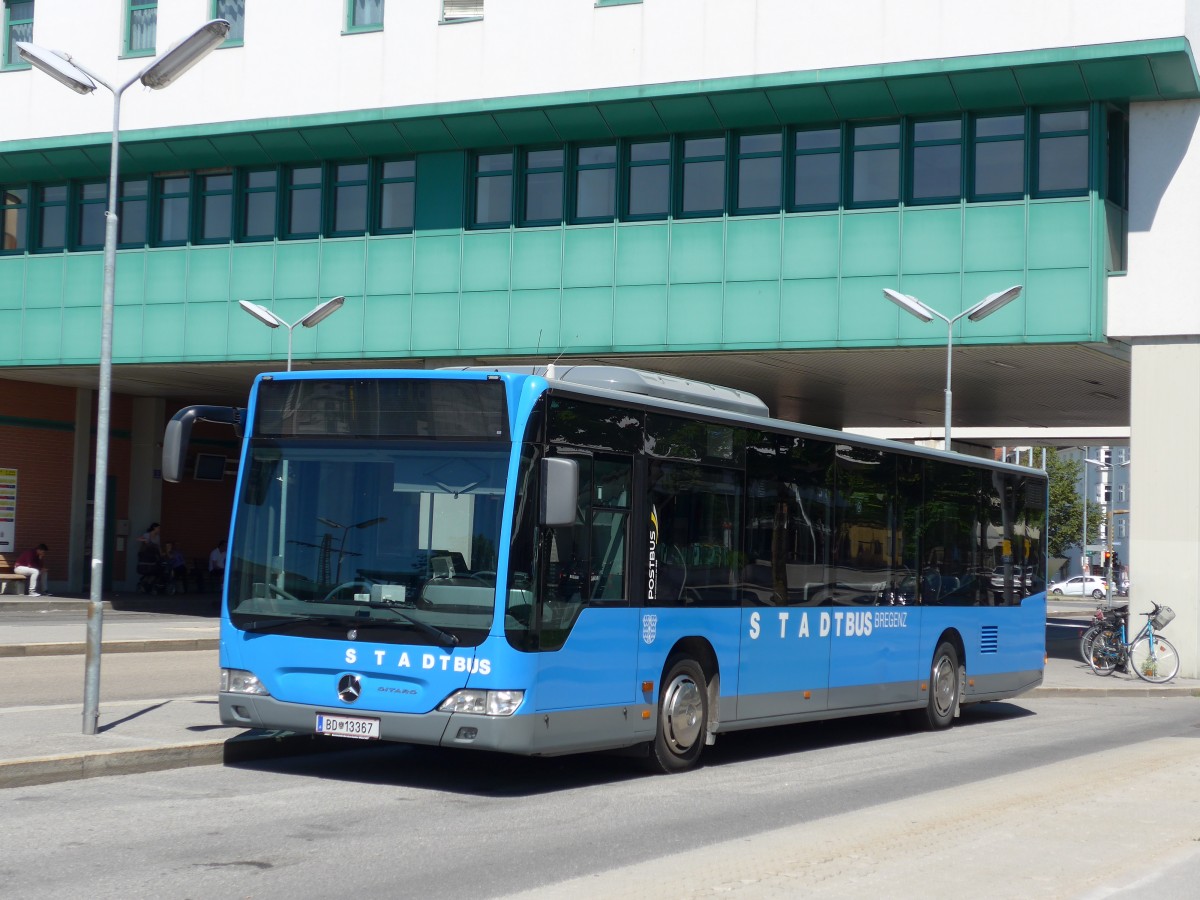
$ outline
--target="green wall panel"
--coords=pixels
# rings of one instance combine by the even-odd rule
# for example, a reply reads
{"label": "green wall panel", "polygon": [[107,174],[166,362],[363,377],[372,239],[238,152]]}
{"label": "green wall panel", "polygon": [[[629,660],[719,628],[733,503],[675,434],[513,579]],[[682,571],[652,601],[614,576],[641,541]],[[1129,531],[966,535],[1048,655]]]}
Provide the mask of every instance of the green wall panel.
{"label": "green wall panel", "polygon": [[729,281],[779,281],[781,270],[783,220],[777,216],[769,218],[732,218],[728,222],[725,244],[725,278]]}
{"label": "green wall panel", "polygon": [[413,274],[413,256],[415,239],[409,235],[399,237],[374,238],[367,241],[366,274],[366,293],[373,295],[387,295],[408,294],[412,292]]}
{"label": "green wall panel", "polygon": [[1028,269],[1081,267],[1089,265],[1093,248],[1090,228],[1092,205],[1085,200],[1031,203],[1029,209]]}
{"label": "green wall panel", "polygon": [[899,212],[895,210],[847,213],[844,217],[842,228],[841,274],[845,277],[872,275],[897,275],[899,263]]}
{"label": "green wall panel", "polygon": [[561,295],[558,289],[540,290],[513,290],[510,301],[509,346],[514,351],[536,352],[563,346],[560,335]]}
{"label": "green wall panel", "polygon": [[582,226],[566,229],[564,236],[563,265],[563,287],[590,287],[613,286],[615,276],[615,225],[599,226]]}
{"label": "green wall panel", "polygon": [[894,287],[894,278],[885,276],[842,278],[840,288],[838,337],[841,344],[854,343],[882,344],[896,341],[898,316],[902,315],[901,311],[883,297],[882,290],[886,287]]}
{"label": "green wall panel", "polygon": [[[270,357],[282,359],[286,368],[286,330],[272,329],[259,325],[249,316],[227,303],[197,303],[188,305],[186,312],[185,345],[190,354],[228,353],[233,358],[266,359]],[[266,303],[267,307],[285,317],[285,313],[274,304]],[[283,341],[279,339],[278,331],[284,331]],[[272,369],[274,365],[264,365],[263,369]],[[306,331],[302,327],[297,332]]]}
{"label": "green wall panel", "polygon": [[964,268],[968,271],[991,271],[1023,269],[1025,265],[1026,227],[1026,207],[1024,203],[1015,203],[992,206],[968,206],[965,211]]}
{"label": "green wall panel", "polygon": [[145,301],[147,255],[145,251],[133,251],[117,253],[114,286],[114,304],[118,306],[132,304],[141,306]]}
{"label": "green wall panel", "polygon": [[99,361],[100,349],[101,311],[98,305],[94,307],[78,307],[64,309],[62,320],[62,350],[61,357],[64,362],[80,364],[95,364]]}
{"label": "green wall panel", "polygon": [[674,222],[671,232],[670,265],[670,280],[672,284],[720,282],[723,278],[725,261],[725,230],[723,220],[690,222]]}
{"label": "green wall panel", "polygon": [[613,341],[616,348],[643,349],[665,349],[667,344],[667,289],[665,284],[618,286],[615,291],[613,333]]}
{"label": "green wall panel", "polygon": [[411,297],[405,294],[367,296],[364,300],[364,350],[371,352],[394,353],[407,352],[410,347],[412,303]]}
{"label": "green wall panel", "polygon": [[59,308],[37,308],[25,310],[23,320],[21,351],[22,356],[26,362],[55,360],[61,356],[61,344],[63,311]]}
{"label": "green wall panel", "polygon": [[64,257],[60,253],[52,256],[31,255],[28,259],[25,286],[25,308],[34,308],[61,307],[62,302],[64,275]]}
{"label": "green wall panel", "polygon": [[258,302],[270,301],[274,294],[276,258],[276,243],[265,243],[241,244],[234,245],[230,263],[229,296],[230,301],[247,300]]}
{"label": "green wall panel", "polygon": [[366,243],[362,238],[325,241],[321,246],[320,273],[318,299],[325,300],[338,295],[351,296],[361,296],[365,291],[365,265]]}
{"label": "green wall panel", "polygon": [[463,294],[460,305],[461,319],[459,345],[464,352],[478,353],[487,352],[503,353],[507,349],[509,330],[509,295],[506,290],[494,291],[477,291]]}
{"label": "green wall panel", "polygon": [[718,345],[722,340],[723,306],[723,288],[721,284],[672,284],[668,299],[667,340],[670,345],[699,345],[710,347]]}
{"label": "green wall panel", "polygon": [[414,294],[412,302],[412,330],[411,349],[416,352],[447,352],[457,348],[459,328],[459,296],[455,293],[438,294]]}
{"label": "green wall panel", "polygon": [[562,272],[562,230],[557,228],[552,230],[515,230],[512,237],[511,281],[513,290],[560,288]]}
{"label": "green wall panel", "polygon": [[1061,269],[1057,270],[1031,270],[1028,274],[1026,309],[1026,333],[1030,339],[1086,339],[1094,308],[1091,296],[1092,275],[1089,269]]}
{"label": "green wall panel", "polygon": [[0,257],[0,309],[20,309],[24,306],[25,284],[27,265],[27,258],[23,256]]}
{"label": "green wall panel", "polygon": [[122,306],[114,309],[112,345],[113,362],[133,362],[140,361],[143,355],[144,307]]}
{"label": "green wall panel", "polygon": [[963,219],[961,206],[956,205],[950,208],[910,208],[905,210],[902,220],[901,269],[904,273],[958,273],[962,267],[962,239]]}
{"label": "green wall panel", "polygon": [[415,228],[419,231],[433,231],[447,229],[461,229],[463,225],[463,203],[446,203],[446,197],[462,197],[465,193],[465,178],[466,156],[462,151],[420,154],[416,157],[417,171],[414,213]]}
{"label": "green wall panel", "polygon": [[839,283],[836,278],[789,280],[782,283],[781,292],[779,338],[782,346],[797,346],[831,344],[837,340]]}
{"label": "green wall panel", "polygon": [[315,241],[296,241],[276,244],[276,258],[274,298],[303,298],[310,303],[309,308],[316,306],[320,257],[320,244]]}
{"label": "green wall panel", "polygon": [[459,276],[461,261],[461,235],[419,236],[415,239],[413,293],[440,293],[457,292],[460,288]]}
{"label": "green wall panel", "polygon": [[822,278],[835,277],[839,274],[841,217],[835,213],[789,216],[784,220],[782,262],[782,275],[783,279],[802,278]]}
{"label": "green wall panel", "polygon": [[[188,253],[186,294],[188,302],[212,302],[230,299],[231,245],[210,247],[192,247]],[[248,299],[242,296],[234,299]]]}
{"label": "green wall panel", "polygon": [[145,251],[145,294],[144,299],[146,303],[183,303],[186,298],[188,251],[185,247]]}
{"label": "green wall panel", "polygon": [[103,255],[98,253],[68,255],[65,262],[63,300],[63,307],[97,306],[101,304],[103,293]]}
{"label": "green wall panel", "polygon": [[[957,271],[952,274],[921,274],[909,275],[906,270],[898,290],[916,297],[932,308],[950,317],[957,315],[970,301],[962,295],[962,277]],[[947,332],[945,323],[938,319],[926,323],[899,309],[880,292],[878,296],[879,314],[891,318],[893,313],[898,313],[896,335],[902,343],[945,344]],[[955,338],[963,332],[963,321],[955,325]],[[976,326],[973,322],[966,327],[972,331]]]}
{"label": "green wall panel", "polygon": [[733,282],[726,285],[723,311],[722,342],[727,345],[774,346],[779,340],[780,288],[778,280],[750,282]]}
{"label": "green wall panel", "polygon": [[1026,310],[1029,299],[1029,292],[1026,283],[1026,273],[1022,270],[988,272],[968,272],[962,278],[962,309],[966,309],[993,293],[1017,285],[1025,285],[1021,296],[979,322],[967,323],[965,330],[961,329],[957,332],[967,341],[993,339],[1023,339],[1025,332]]}
{"label": "green wall panel", "polygon": [[590,288],[567,288],[562,293],[562,306],[560,332],[562,349],[567,352],[575,352],[585,348],[606,349],[614,343],[614,291],[612,287],[594,287]]}
{"label": "green wall panel", "polygon": [[617,255],[616,276],[618,285],[663,285],[667,283],[669,249],[671,234],[668,225],[659,223],[649,224],[623,225],[617,229]]}
{"label": "green wall panel", "polygon": [[168,305],[147,306],[143,319],[142,336],[142,355],[145,360],[166,361],[182,358],[185,352],[184,333],[184,319],[179,310]]}
{"label": "green wall panel", "polygon": [[462,240],[462,288],[463,292],[484,291],[507,291],[510,281],[510,256],[512,249],[512,234],[508,229],[503,231],[469,232],[464,234]]}
{"label": "green wall panel", "polygon": [[314,340],[314,348],[311,352],[319,357],[356,357],[363,349],[365,316],[363,302],[364,298],[361,294],[348,295],[345,303],[337,313],[321,322],[318,327],[310,329],[299,328],[295,330],[311,332]]}

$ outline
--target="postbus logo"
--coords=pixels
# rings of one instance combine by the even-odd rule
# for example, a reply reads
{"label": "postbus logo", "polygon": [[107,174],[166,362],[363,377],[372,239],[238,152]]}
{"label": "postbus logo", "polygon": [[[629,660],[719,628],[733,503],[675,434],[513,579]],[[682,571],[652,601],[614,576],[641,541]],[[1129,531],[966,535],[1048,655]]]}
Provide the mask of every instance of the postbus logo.
{"label": "postbus logo", "polygon": [[656,601],[657,571],[657,560],[656,551],[659,534],[659,527],[656,506],[652,505],[650,510],[648,558],[648,580],[647,599],[651,601]]}
{"label": "postbus logo", "polygon": [[643,615],[642,624],[642,640],[648,645],[652,644],[656,638],[657,616],[652,614]]}

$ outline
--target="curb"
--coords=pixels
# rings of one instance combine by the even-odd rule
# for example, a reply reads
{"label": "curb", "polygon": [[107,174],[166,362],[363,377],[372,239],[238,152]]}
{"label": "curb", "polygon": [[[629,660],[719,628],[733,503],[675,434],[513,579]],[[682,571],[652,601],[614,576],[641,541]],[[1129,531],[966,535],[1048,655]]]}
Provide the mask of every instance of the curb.
{"label": "curb", "polygon": [[[114,641],[101,641],[101,653],[129,653],[210,650],[219,649],[219,638],[198,638],[196,639],[161,639]],[[0,645],[0,658],[21,658],[72,655],[85,655],[87,650],[87,642],[61,642],[57,643],[22,644],[16,645]]]}
{"label": "curb", "polygon": [[1105,687],[1038,687],[1021,696],[1045,696],[1073,697],[1088,696],[1100,698],[1115,697],[1143,698],[1152,697],[1200,697],[1200,688],[1193,687],[1164,685],[1166,686],[1126,687],[1109,688]]}

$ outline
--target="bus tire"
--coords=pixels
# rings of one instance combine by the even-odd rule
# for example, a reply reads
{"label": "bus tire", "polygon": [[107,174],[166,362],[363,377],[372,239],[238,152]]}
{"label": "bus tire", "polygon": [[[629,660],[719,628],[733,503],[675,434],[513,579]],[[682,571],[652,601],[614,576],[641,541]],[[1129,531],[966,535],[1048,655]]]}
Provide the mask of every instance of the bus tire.
{"label": "bus tire", "polygon": [[660,773],[672,773],[686,771],[697,764],[706,740],[709,714],[707,685],[702,667],[693,659],[686,657],[672,657],[667,664],[659,695],[656,734],[651,746],[649,762],[651,770]]}
{"label": "bus tire", "polygon": [[933,655],[929,679],[928,699],[924,708],[912,711],[911,718],[914,725],[925,730],[940,730],[950,727],[957,712],[962,688],[962,671],[957,651],[951,642],[941,642]]}

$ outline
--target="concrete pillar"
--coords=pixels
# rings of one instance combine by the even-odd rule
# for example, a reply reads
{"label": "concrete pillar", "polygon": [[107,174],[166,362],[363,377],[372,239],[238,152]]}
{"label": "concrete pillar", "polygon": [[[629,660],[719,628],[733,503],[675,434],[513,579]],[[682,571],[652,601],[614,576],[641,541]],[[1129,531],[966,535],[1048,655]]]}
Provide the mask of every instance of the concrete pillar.
{"label": "concrete pillar", "polygon": [[129,479],[129,500],[130,534],[127,540],[129,550],[126,554],[126,589],[136,584],[137,549],[135,545],[138,537],[152,521],[160,521],[162,509],[161,444],[165,423],[165,401],[160,398],[134,398],[133,403],[133,417],[131,435],[131,455]]}
{"label": "concrete pillar", "polygon": [[67,591],[72,594],[82,594],[85,572],[90,570],[90,555],[91,547],[86,544],[86,533],[88,521],[88,505],[91,499],[89,488],[89,478],[93,457],[91,435],[94,392],[87,388],[77,388],[75,399],[74,432],[71,481],[71,490],[67,576]]}
{"label": "concrete pillar", "polygon": [[[1137,338],[1132,347],[1130,518],[1131,609],[1135,614],[1151,609],[1150,599],[1171,607],[1178,617],[1163,634],[1176,646],[1182,658],[1181,676],[1200,678],[1200,336]],[[1133,614],[1130,628],[1139,629],[1143,618]]]}

